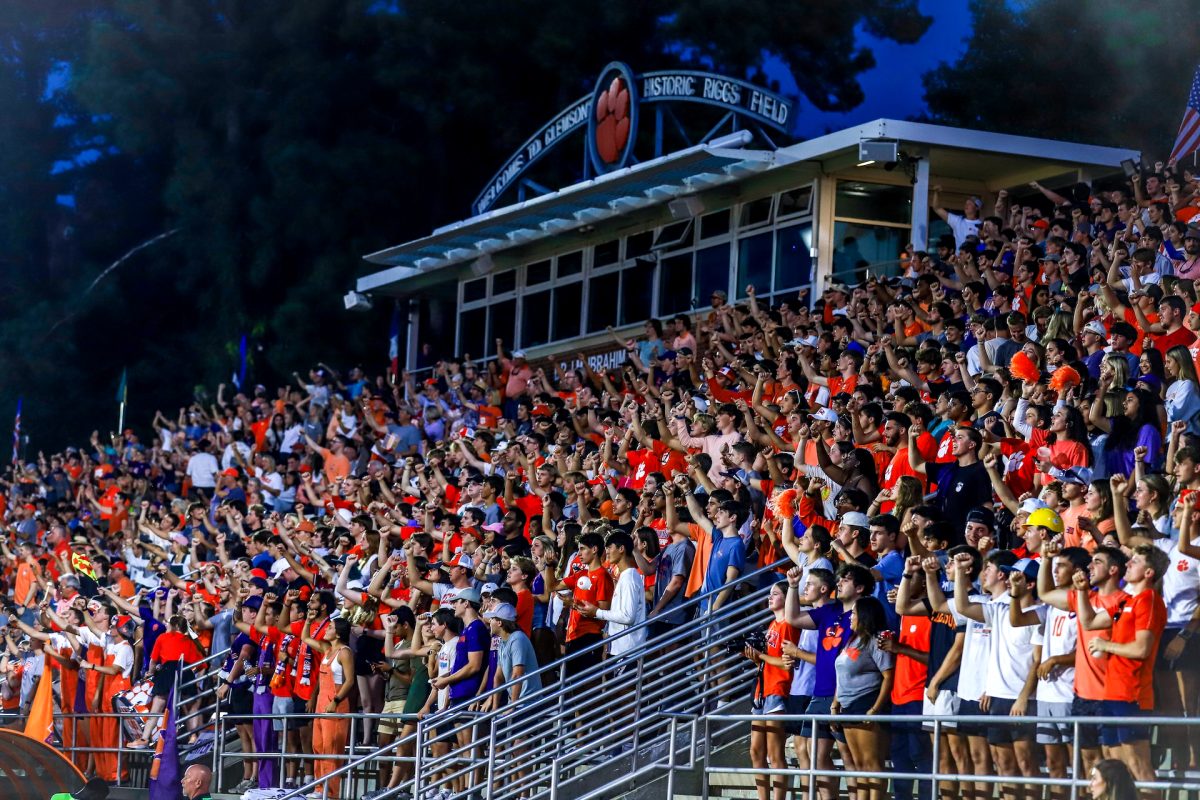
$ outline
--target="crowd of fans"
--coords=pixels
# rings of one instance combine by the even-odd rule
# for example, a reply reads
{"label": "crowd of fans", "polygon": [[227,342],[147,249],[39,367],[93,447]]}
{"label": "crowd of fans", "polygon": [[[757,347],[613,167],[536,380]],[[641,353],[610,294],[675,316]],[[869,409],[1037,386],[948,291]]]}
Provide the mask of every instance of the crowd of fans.
{"label": "crowd of fans", "polygon": [[[798,764],[832,770],[835,747],[845,768],[895,776],[847,782],[858,799],[911,798],[931,766],[931,725],[855,722],[855,714],[940,717],[942,773],[1013,776],[1005,797],[1040,796],[1021,776],[1067,777],[1074,743],[1089,773],[1117,758],[1140,780],[1153,778],[1152,730],[1139,715],[1196,716],[1199,624],[1200,352],[1200,231],[1186,224],[1200,209],[1200,182],[1191,172],[1158,172],[1120,188],[1062,196],[1035,185],[1038,202],[1020,206],[1001,191],[989,216],[973,197],[956,213],[934,206],[953,232],[929,252],[907,251],[900,275],[832,285],[814,302],[733,303],[716,291],[705,314],[649,321],[620,369],[536,367],[497,340],[497,357],[483,364],[448,357],[419,378],[317,368],[272,393],[262,386],[157,416],[147,442],[132,432],[15,466],[0,495],[5,616],[0,677],[4,708],[25,711],[43,670],[54,670],[62,745],[94,748],[74,755],[81,770],[117,781],[116,746],[153,747],[160,713],[171,700],[185,717],[212,685],[247,754],[239,789],[297,786],[332,772],[347,747],[374,748],[413,731],[415,720],[462,706],[515,706],[550,679],[536,669],[575,653],[561,679],[694,621],[685,598],[706,594],[698,613],[708,615],[742,591],[738,577],[787,559],[766,584],[773,619],[761,644],[744,651],[758,668],[750,753],[755,767],[787,768],[786,739],[791,735]],[[1180,768],[1197,766],[1191,731],[1161,728],[1156,738]],[[124,737],[112,715],[138,686],[148,697],[141,727]],[[1010,724],[1028,718],[1126,717],[1128,724],[1074,727],[1070,723]],[[974,781],[941,786],[943,797],[992,797],[993,785]],[[783,800],[791,781],[763,775],[758,796]],[[411,763],[381,769],[380,790],[411,778]],[[847,714],[842,724],[773,720],[773,716]],[[470,772],[455,779],[456,793],[482,791]],[[397,716],[362,719],[351,743],[349,711]],[[253,758],[285,747],[312,759]],[[822,800],[838,796],[838,780],[818,780]],[[186,726],[197,737],[209,720],[196,713]],[[189,668],[227,650],[223,662]],[[509,692],[476,698],[511,680]],[[997,716],[986,726],[959,718]]]}

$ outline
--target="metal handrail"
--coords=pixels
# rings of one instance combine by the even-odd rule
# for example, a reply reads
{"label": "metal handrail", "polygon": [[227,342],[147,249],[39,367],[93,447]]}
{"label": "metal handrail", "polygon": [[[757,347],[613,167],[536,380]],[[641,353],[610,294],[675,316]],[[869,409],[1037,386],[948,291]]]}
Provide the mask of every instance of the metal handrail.
{"label": "metal handrail", "polygon": [[[807,797],[811,800],[815,797],[817,778],[828,777],[878,779],[888,780],[898,777],[915,782],[931,782],[930,799],[938,800],[940,782],[970,782],[1001,784],[1017,782],[1028,785],[1070,787],[1072,800],[1076,800],[1079,789],[1090,782],[1081,776],[1081,755],[1078,743],[1080,728],[1088,726],[1131,724],[1130,717],[1075,717],[956,715],[952,717],[927,715],[862,714],[772,714],[773,722],[878,723],[931,724],[933,749],[930,772],[876,772],[860,770],[827,770],[818,768],[815,750],[817,737],[810,737],[809,768],[780,768],[732,767],[705,765],[704,775],[725,774],[807,776],[808,782]],[[988,725],[1035,725],[1039,724],[1072,725],[1072,776],[1064,778],[1012,775],[961,775],[937,770],[941,728],[947,721]],[[703,723],[704,733],[700,753],[711,753],[711,724],[715,722],[748,723],[762,720],[759,716],[744,714],[709,714],[702,717],[668,712],[674,720],[690,720],[694,723]],[[1138,726],[1200,727],[1196,718],[1140,716],[1132,719]],[[1200,788],[1200,781],[1187,782],[1155,780],[1134,782],[1140,789],[1157,790],[1183,789],[1195,791]],[[673,773],[685,766],[669,764],[668,783],[673,783]],[[707,778],[703,783],[702,799],[709,800]]]}
{"label": "metal handrail", "polygon": [[[422,720],[415,734],[395,741],[376,753],[389,752],[403,744],[412,744],[419,755],[427,743],[425,735],[429,725],[437,725],[441,739],[452,738],[461,732],[486,724],[493,734],[489,739],[489,756],[481,761],[470,757],[468,764],[434,782],[426,781],[425,786],[437,785],[485,767],[494,774],[496,768],[495,751],[518,746],[514,740],[535,738],[528,730],[499,737],[495,735],[496,725],[511,722],[509,718],[519,711],[558,705],[557,711],[540,717],[535,723],[536,729],[553,727],[567,717],[589,708],[588,700],[566,707],[567,697],[578,693],[579,687],[601,678],[607,673],[618,673],[630,667],[645,671],[644,656],[694,635],[697,629],[704,631],[735,619],[760,600],[765,588],[757,586],[761,579],[789,562],[785,559],[738,577],[733,586],[747,586],[753,588],[749,595],[728,602],[718,610],[679,626],[682,630],[660,637],[649,637],[637,648],[614,659],[609,659],[572,676],[570,684],[546,685],[534,692],[522,696],[517,706],[481,713],[457,709]],[[651,618],[582,651],[559,659],[548,665],[477,696],[476,701],[482,701],[498,695],[516,684],[523,684],[530,674],[547,675],[572,661],[603,647],[618,639],[648,628],[659,619]],[[332,778],[342,776],[372,759],[374,752],[334,770],[320,779],[281,796],[282,800],[318,791]],[[693,608],[725,591],[729,587],[723,586],[706,593],[700,593],[671,612]],[[472,743],[450,752],[433,763],[432,767],[460,760],[478,745]],[[710,647],[729,640],[740,631],[735,630],[719,635],[706,645]],[[550,782],[557,785],[561,756],[560,752],[552,764]],[[741,671],[735,666],[715,676],[706,675],[705,680],[730,677]],[[416,769],[412,781],[414,796],[419,788],[421,769]],[[744,659],[734,654],[717,662],[723,666]],[[675,661],[681,660],[679,654],[664,653],[660,658]],[[707,689],[699,695],[701,700],[716,699]],[[606,746],[611,746],[614,735],[610,734],[602,739]],[[635,716],[633,721],[647,722],[654,716],[640,717]],[[536,748],[529,746],[524,757],[534,761],[530,752]],[[640,684],[634,706],[642,696]],[[603,705],[603,697],[589,702]],[[490,800],[494,795],[490,787],[487,793]],[[426,772],[432,766],[426,762]],[[554,750],[562,751],[557,743]]]}

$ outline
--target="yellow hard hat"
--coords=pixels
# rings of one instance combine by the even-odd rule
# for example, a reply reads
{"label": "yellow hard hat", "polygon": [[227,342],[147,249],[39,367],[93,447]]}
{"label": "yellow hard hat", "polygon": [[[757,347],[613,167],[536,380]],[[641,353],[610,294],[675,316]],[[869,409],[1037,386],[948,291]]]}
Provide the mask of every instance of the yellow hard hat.
{"label": "yellow hard hat", "polygon": [[1056,534],[1061,534],[1064,529],[1064,524],[1059,514],[1051,509],[1047,508],[1034,510],[1027,518],[1026,524],[1030,526],[1037,526],[1044,527]]}

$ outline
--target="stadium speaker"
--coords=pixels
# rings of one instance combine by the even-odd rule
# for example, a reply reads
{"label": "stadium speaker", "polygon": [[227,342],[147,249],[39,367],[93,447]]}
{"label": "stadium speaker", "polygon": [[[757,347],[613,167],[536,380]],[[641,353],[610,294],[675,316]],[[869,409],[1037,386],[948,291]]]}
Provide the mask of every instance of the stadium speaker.
{"label": "stadium speaker", "polygon": [[705,209],[705,204],[699,197],[693,196],[687,196],[671,200],[667,205],[672,218],[677,219],[689,219],[700,215]]}

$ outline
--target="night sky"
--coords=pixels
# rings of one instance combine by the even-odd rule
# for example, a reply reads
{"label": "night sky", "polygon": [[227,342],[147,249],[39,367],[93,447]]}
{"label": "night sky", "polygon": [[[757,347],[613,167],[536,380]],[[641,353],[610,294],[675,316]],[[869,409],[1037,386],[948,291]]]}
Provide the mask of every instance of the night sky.
{"label": "night sky", "polygon": [[[801,98],[796,134],[802,138],[809,138],[879,118],[906,119],[925,112],[921,75],[943,62],[955,60],[964,50],[971,23],[967,0],[918,0],[921,13],[933,17],[933,22],[922,39],[913,45],[901,45],[889,40],[877,39],[859,30],[859,41],[873,51],[877,64],[875,68],[858,76],[866,98],[858,107],[847,113],[825,113],[816,110],[805,98]],[[781,89],[786,93],[795,95],[800,93],[785,71],[768,69],[768,73],[781,80]]]}

